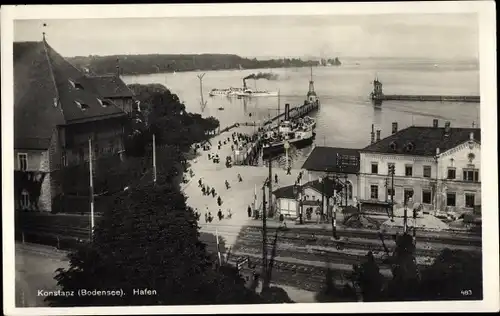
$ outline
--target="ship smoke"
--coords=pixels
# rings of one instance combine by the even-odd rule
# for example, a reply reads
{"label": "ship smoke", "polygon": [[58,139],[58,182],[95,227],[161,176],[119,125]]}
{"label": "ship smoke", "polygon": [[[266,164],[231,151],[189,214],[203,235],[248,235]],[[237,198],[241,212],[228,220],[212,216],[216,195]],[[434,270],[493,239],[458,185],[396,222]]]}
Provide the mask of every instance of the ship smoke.
{"label": "ship smoke", "polygon": [[260,79],[273,80],[278,80],[279,76],[278,74],[270,73],[266,73],[260,72],[256,74],[251,74],[243,78],[243,80],[252,79],[256,80]]}

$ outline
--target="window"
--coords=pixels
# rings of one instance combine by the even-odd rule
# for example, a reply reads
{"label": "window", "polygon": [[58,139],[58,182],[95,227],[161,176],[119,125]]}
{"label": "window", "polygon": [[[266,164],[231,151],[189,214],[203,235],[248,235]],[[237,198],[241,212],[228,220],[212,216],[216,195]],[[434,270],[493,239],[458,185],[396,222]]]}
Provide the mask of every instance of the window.
{"label": "window", "polygon": [[423,177],[428,178],[432,177],[431,176],[431,166],[423,166]]}
{"label": "window", "polygon": [[388,174],[391,174],[391,168],[393,168],[395,173],[395,165],[394,163],[388,163]]}
{"label": "window", "polygon": [[473,208],[475,203],[475,194],[473,193],[465,193],[465,207],[469,208]]}
{"label": "window", "polygon": [[29,194],[26,190],[23,190],[21,194],[21,208],[24,209],[28,209],[30,205],[30,201]]}
{"label": "window", "polygon": [[477,169],[463,169],[463,180],[465,181],[474,182],[478,182],[479,180],[479,170]]}
{"label": "window", "polygon": [[406,165],[405,168],[405,176],[412,176],[412,173],[413,169],[411,165]]}
{"label": "window", "polygon": [[26,171],[28,166],[28,155],[25,153],[18,153],[18,168],[22,171]]}
{"label": "window", "polygon": [[83,90],[83,86],[81,84],[70,79],[68,80],[70,84],[73,88],[74,88],[78,90]]}
{"label": "window", "polygon": [[111,105],[111,102],[110,101],[105,99],[101,100],[102,99],[97,98],[98,102],[102,105],[100,106],[107,107]]}
{"label": "window", "polygon": [[63,167],[66,167],[67,165],[67,160],[66,153],[64,150],[62,153],[62,158],[61,156],[62,162]]}
{"label": "window", "polygon": [[85,110],[89,108],[89,105],[78,101],[74,101],[78,107],[82,110]]}
{"label": "window", "polygon": [[376,163],[372,162],[371,165],[371,173],[374,174],[378,174],[378,163]]}
{"label": "window", "polygon": [[389,201],[390,200],[393,198],[391,197],[395,195],[395,191],[391,188],[388,188],[387,191]]}
{"label": "window", "polygon": [[456,193],[447,193],[447,206],[456,206]]}
{"label": "window", "polygon": [[371,199],[378,199],[378,186],[376,185],[371,185],[370,187],[371,193],[370,195]]}
{"label": "window", "polygon": [[408,201],[411,198],[413,198],[414,193],[413,189],[404,189],[404,201]]}
{"label": "window", "polygon": [[455,168],[448,168],[447,173],[447,179],[456,179],[456,172]]}
{"label": "window", "polygon": [[431,191],[429,190],[423,190],[422,193],[422,203],[427,204],[431,204],[432,202],[432,198]]}

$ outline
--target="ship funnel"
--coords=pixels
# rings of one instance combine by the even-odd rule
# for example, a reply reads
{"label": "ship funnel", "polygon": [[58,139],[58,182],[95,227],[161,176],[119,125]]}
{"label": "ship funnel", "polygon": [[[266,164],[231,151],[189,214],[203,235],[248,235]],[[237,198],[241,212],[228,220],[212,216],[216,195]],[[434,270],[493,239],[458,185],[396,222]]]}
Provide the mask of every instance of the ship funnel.
{"label": "ship funnel", "polygon": [[289,119],[289,108],[290,106],[287,102],[285,105],[285,110],[284,117],[285,121],[288,121]]}

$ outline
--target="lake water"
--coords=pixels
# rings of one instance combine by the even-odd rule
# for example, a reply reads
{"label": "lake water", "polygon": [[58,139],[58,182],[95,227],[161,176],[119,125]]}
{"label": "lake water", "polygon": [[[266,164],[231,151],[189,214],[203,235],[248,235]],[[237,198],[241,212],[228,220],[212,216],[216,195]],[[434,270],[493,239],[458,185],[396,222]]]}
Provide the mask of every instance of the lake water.
{"label": "lake water", "polygon": [[[450,121],[452,127],[471,127],[473,123],[480,127],[480,103],[385,101],[380,108],[375,108],[369,98],[375,76],[384,84],[384,94],[395,94],[479,95],[479,70],[477,65],[469,63],[456,63],[391,60],[365,60],[359,64],[353,63],[336,67],[313,67],[313,74],[315,89],[321,101],[321,106],[318,112],[311,115],[316,118],[317,124],[315,144],[321,146],[360,148],[367,146],[370,141],[371,124],[375,124],[375,130],[381,130],[382,139],[390,134],[392,122],[398,122],[399,130],[412,125],[430,126],[434,118],[439,119],[439,125],[443,126],[445,121]],[[141,84],[156,83],[163,84],[184,101],[188,111],[218,118],[223,128],[237,122],[258,122],[276,114],[278,109],[278,97],[270,97],[243,99],[220,97],[209,97],[208,92],[214,88],[241,87],[243,77],[253,73],[264,72],[271,72],[278,75],[278,80],[246,80],[248,87],[280,92],[280,108],[283,112],[285,102],[292,106],[303,104],[308,88],[310,68],[289,68],[282,69],[231,70],[227,71],[207,71],[203,79],[204,98],[207,104],[203,112],[200,103],[200,82],[196,76],[204,72],[186,72],[132,76],[124,76],[123,80],[128,84],[137,83]],[[299,150],[299,155],[294,162],[296,166],[301,165],[312,148]],[[217,110],[222,106],[224,110]]]}

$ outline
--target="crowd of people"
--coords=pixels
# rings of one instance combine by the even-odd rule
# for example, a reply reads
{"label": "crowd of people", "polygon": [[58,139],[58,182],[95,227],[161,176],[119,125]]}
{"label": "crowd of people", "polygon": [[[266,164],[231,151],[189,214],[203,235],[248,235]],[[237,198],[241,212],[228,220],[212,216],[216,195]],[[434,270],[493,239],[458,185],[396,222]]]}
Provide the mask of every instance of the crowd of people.
{"label": "crowd of people", "polygon": [[[217,142],[214,146],[209,142],[202,145],[196,146],[196,149],[200,149],[204,151],[208,151],[208,160],[216,164],[221,162],[220,156],[222,148],[225,146],[230,146],[232,152],[238,149],[240,150],[253,140],[249,135],[241,133],[232,133],[231,136]],[[205,207],[204,216],[205,223],[210,223],[217,217],[219,221],[232,218],[232,213],[230,208],[227,208],[224,212],[223,207],[224,202],[220,193],[216,191],[215,187],[202,178],[198,178],[198,186],[202,195],[211,197],[216,203],[215,210],[216,208],[215,217],[212,213],[213,208],[207,206]],[[226,167],[231,167],[233,162],[231,156],[226,156]],[[226,190],[231,190],[231,180],[225,179],[224,182]],[[243,182],[243,177],[238,173],[233,181]],[[199,210],[195,208],[195,215],[199,222],[201,218],[201,214]],[[190,174],[192,176],[191,171]]]}

